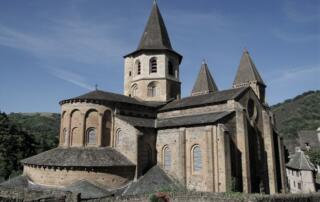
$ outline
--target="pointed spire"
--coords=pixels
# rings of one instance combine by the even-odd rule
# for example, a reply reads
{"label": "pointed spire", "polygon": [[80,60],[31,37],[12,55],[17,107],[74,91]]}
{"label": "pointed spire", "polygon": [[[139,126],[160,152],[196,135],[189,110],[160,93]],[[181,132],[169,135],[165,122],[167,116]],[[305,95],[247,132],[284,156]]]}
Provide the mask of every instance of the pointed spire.
{"label": "pointed spire", "polygon": [[145,49],[167,49],[172,50],[171,42],[170,41],[165,24],[162,17],[156,1],[154,0],[152,10],[146,26],[138,47],[138,50]]}
{"label": "pointed spire", "polygon": [[261,77],[256,67],[251,58],[247,49],[245,47],[243,51],[243,52],[238,69],[235,79],[233,83],[234,86],[242,84],[245,84],[252,81],[262,85],[265,86],[266,86]]}
{"label": "pointed spire", "polygon": [[211,93],[217,91],[218,91],[218,89],[209,70],[208,66],[205,60],[203,60],[198,76],[198,77],[194,85],[191,95],[193,96]]}

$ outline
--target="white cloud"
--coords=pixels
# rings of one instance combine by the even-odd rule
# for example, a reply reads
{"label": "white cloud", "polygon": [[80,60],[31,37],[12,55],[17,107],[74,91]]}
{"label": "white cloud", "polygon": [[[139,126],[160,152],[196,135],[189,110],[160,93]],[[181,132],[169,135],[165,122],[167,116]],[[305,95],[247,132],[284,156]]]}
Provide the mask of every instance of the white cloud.
{"label": "white cloud", "polygon": [[[318,21],[320,20],[320,11],[319,13],[320,7],[320,3],[317,1],[298,1],[288,0],[284,2],[284,12],[289,19],[294,22],[301,23],[307,23],[311,22]],[[303,5],[303,6],[297,4],[299,3]]]}
{"label": "white cloud", "polygon": [[304,34],[302,35],[297,32],[293,32],[283,31],[278,29],[274,29],[273,31],[272,29],[272,34],[279,39],[287,42],[294,43],[304,43],[308,42],[319,41],[320,40],[320,36],[318,33],[314,34]]}
{"label": "white cloud", "polygon": [[103,25],[92,22],[90,23],[86,23],[80,19],[76,20],[72,19],[58,19],[47,22],[49,30],[47,33],[38,33],[35,31],[31,32],[27,32],[0,24],[0,45],[18,49],[29,52],[38,58],[47,60],[48,59],[58,60],[61,59],[66,59],[72,62],[76,62],[88,64],[106,64],[106,61],[113,61],[118,60],[127,45],[123,43],[121,39],[117,38],[115,25],[105,23]]}
{"label": "white cloud", "polygon": [[[316,65],[309,66],[296,68],[286,69],[283,70],[270,73],[269,73],[268,77],[270,77],[273,79],[270,79],[268,83],[272,85],[277,84],[277,85],[280,83],[285,84],[289,82],[295,82],[309,79],[315,76],[318,77],[320,74],[320,64]],[[319,89],[320,87],[320,81],[319,83]]]}
{"label": "white cloud", "polygon": [[50,74],[60,79],[76,85],[85,89],[92,90],[94,89],[93,86],[89,85],[87,82],[86,78],[74,72],[68,71],[68,70],[55,67],[56,68],[49,68],[48,71]]}

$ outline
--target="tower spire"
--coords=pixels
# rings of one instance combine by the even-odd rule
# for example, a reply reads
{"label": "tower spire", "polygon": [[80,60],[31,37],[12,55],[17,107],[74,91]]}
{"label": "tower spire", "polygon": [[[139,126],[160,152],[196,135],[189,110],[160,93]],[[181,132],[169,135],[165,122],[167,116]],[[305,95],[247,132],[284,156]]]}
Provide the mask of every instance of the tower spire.
{"label": "tower spire", "polygon": [[210,72],[207,64],[205,60],[203,60],[198,76],[198,77],[195,83],[192,91],[191,94],[193,96],[211,93],[217,91],[218,91],[217,85],[216,85]]}
{"label": "tower spire", "polygon": [[172,50],[172,48],[168,33],[163,19],[157,4],[156,0],[153,0],[153,4],[151,13],[149,17],[148,21],[142,36],[138,47],[138,50],[147,49],[167,49]]}

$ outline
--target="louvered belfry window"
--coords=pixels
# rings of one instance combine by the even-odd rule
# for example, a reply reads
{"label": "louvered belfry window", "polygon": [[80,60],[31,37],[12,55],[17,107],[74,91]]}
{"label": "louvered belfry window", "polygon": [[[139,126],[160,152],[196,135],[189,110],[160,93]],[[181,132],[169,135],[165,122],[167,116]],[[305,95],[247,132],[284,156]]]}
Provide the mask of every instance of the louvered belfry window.
{"label": "louvered belfry window", "polygon": [[154,57],[150,59],[150,73],[157,73],[157,59]]}
{"label": "louvered belfry window", "polygon": [[197,146],[194,146],[192,151],[193,159],[193,172],[200,172],[202,168],[201,150],[199,145],[195,145]]}
{"label": "louvered belfry window", "polygon": [[163,161],[164,169],[166,170],[170,170],[171,166],[171,152],[168,146],[165,146],[163,150]]}

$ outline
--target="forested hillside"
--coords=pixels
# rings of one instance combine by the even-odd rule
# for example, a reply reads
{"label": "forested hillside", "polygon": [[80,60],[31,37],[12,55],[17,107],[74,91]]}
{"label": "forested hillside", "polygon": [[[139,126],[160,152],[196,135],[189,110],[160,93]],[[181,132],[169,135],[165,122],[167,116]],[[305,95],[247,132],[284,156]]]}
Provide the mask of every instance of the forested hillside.
{"label": "forested hillside", "polygon": [[37,153],[39,153],[55,147],[56,147],[58,143],[58,139],[60,122],[60,115],[55,113],[12,113],[8,115],[11,122],[17,126],[21,130],[26,132],[31,135],[35,142],[35,149]]}
{"label": "forested hillside", "polygon": [[280,133],[283,137],[286,144],[291,145],[296,144],[297,131],[304,130],[316,130],[320,125],[320,90],[316,91],[312,91],[306,92],[292,99],[289,99],[283,102],[278,104],[271,107],[276,119],[277,127]]}

